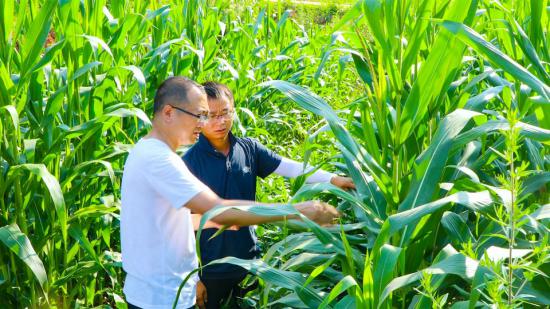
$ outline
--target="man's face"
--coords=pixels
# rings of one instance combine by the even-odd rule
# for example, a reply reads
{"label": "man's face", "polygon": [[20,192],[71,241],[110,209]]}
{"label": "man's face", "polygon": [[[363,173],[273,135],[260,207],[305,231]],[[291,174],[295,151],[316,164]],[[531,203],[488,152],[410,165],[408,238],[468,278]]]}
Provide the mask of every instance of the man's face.
{"label": "man's face", "polygon": [[[198,138],[205,123],[205,122],[194,116],[178,110],[174,110],[178,114],[175,120],[173,130],[177,134],[180,145],[188,145],[194,143]],[[208,106],[206,94],[203,93],[198,89],[194,87],[188,93],[189,104],[177,104],[175,106],[195,115],[208,115]]]}
{"label": "man's face", "polygon": [[209,121],[205,123],[204,127],[202,129],[202,133],[208,140],[225,139],[231,129],[232,125],[234,112],[234,108],[232,104],[226,99],[208,99],[209,113]]}

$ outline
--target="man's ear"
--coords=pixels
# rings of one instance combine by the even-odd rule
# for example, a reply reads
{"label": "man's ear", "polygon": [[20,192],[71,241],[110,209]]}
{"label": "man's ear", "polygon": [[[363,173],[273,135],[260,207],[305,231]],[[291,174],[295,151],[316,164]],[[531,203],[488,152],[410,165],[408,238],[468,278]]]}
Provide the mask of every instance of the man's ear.
{"label": "man's ear", "polygon": [[161,115],[162,113],[162,119],[163,117],[164,121],[171,122],[171,121],[175,115],[176,110],[169,105],[170,104],[165,104],[162,108],[160,112]]}

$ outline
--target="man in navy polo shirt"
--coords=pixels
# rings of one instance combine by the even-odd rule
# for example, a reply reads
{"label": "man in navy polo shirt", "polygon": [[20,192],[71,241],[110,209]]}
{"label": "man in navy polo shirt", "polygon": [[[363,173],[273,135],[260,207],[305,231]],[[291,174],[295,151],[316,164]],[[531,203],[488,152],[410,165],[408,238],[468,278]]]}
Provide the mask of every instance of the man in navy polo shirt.
{"label": "man in navy polo shirt", "polygon": [[[239,138],[232,135],[231,130],[234,112],[234,101],[232,93],[225,85],[213,82],[207,82],[203,84],[207,94],[209,107],[209,121],[203,126],[201,135],[197,143],[187,151],[183,158],[190,171],[199,179],[222,198],[229,199],[254,200],[256,195],[256,177],[265,177],[273,173],[288,177],[296,177],[307,172],[303,168],[303,164],[280,156],[268,149],[256,140],[249,138]],[[228,256],[249,259],[257,258],[260,252],[256,242],[254,227],[231,227],[210,240],[219,227],[212,223],[202,233],[200,243],[203,264]],[[238,285],[245,278],[247,271],[240,267],[228,264],[220,264],[204,268],[200,279],[206,287],[206,295],[197,293],[197,304],[206,303],[206,308],[219,308],[230,296],[235,297],[240,291]],[[308,177],[307,182],[329,182],[344,189],[355,188],[353,183],[349,177],[342,177],[320,170]]]}

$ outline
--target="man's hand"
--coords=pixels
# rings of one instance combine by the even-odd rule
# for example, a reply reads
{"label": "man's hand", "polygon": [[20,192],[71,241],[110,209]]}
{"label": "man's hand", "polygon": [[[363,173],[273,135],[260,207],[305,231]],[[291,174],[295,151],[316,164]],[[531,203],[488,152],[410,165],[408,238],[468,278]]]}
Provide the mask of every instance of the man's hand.
{"label": "man's hand", "polygon": [[356,188],[355,185],[353,181],[350,177],[334,176],[333,176],[330,181],[330,183],[340,188],[345,190],[348,189],[354,189]]}
{"label": "man's hand", "polygon": [[[191,214],[194,229],[196,232],[199,228],[201,219],[202,219],[202,215],[198,214]],[[212,221],[207,221],[203,227],[203,229],[211,228],[215,228],[219,229],[223,228],[223,225],[218,224]]]}
{"label": "man's hand", "polygon": [[200,281],[198,281],[196,291],[196,305],[201,309],[203,309],[207,307],[205,305],[207,301],[207,293],[205,285]]}
{"label": "man's hand", "polygon": [[332,206],[324,202],[318,201],[307,201],[295,205],[296,209],[308,218],[313,221],[320,225],[329,225],[335,222],[333,221],[339,217],[339,212]]}

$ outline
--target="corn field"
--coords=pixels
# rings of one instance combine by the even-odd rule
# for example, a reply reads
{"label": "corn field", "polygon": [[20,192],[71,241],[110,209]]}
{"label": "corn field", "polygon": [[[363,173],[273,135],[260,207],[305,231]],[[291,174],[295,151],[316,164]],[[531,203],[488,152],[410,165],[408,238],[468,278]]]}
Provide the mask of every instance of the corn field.
{"label": "corn field", "polygon": [[236,116],[235,135],[254,137],[278,153],[352,177],[358,189],[346,192],[330,184],[304,184],[304,177],[289,181],[276,176],[261,182],[257,199],[265,202],[322,199],[337,207],[343,213],[339,223],[324,229],[309,220],[257,227],[264,254],[260,260],[245,260],[229,257],[219,261],[239,265],[251,271],[247,282],[258,280],[260,285],[242,300],[243,308],[542,308],[550,305],[550,3],[546,0],[362,0],[341,5],[325,24],[297,17],[307,4],[267,1],[179,0],[167,1],[87,0],[1,0],[0,7],[0,308],[70,308],[103,306],[125,308],[119,234],[120,186],[123,164],[132,145],[150,130],[155,90],[168,76],[179,75],[201,82],[213,79],[227,84],[235,94]]}

